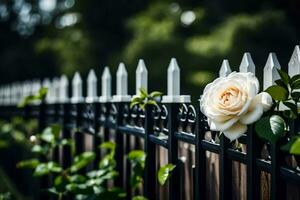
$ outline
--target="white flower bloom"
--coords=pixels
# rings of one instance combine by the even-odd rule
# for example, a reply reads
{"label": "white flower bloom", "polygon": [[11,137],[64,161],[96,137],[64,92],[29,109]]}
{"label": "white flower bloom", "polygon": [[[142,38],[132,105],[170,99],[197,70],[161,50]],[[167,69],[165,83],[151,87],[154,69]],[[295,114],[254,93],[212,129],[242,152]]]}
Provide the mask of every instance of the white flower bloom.
{"label": "white flower bloom", "polygon": [[224,135],[232,141],[238,138],[247,131],[247,125],[251,124],[260,119],[264,112],[268,110],[272,105],[272,98],[268,93],[264,92],[258,94],[259,90],[259,83],[257,78],[251,73],[241,73],[233,72],[226,77],[220,77],[205,87],[203,94],[200,100],[200,107],[202,112],[208,119],[208,123],[211,130],[224,132]]}

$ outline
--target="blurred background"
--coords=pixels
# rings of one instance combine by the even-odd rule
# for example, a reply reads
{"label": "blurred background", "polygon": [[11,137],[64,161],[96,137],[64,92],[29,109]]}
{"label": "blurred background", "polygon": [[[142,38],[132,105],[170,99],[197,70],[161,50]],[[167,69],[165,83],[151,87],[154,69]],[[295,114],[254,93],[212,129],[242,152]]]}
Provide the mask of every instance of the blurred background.
{"label": "blurred background", "polygon": [[228,58],[233,70],[237,70],[244,52],[249,50],[258,69],[258,77],[266,61],[268,53],[272,51],[276,52],[282,67],[286,68],[294,47],[300,40],[300,0],[180,0],[176,1],[164,0],[20,0],[0,0],[0,84],[28,79],[38,78],[42,79],[46,77],[52,78],[64,73],[71,79],[75,71],[80,71],[84,79],[90,69],[95,68],[99,79],[105,65],[109,65],[114,75],[119,62],[124,62],[129,72],[129,91],[134,94],[135,71],[139,57],[144,59],[149,72],[149,90],[157,90],[166,91],[166,83],[167,67],[171,57],[176,57],[181,68],[182,93],[198,96],[205,85],[217,76],[223,58]]}

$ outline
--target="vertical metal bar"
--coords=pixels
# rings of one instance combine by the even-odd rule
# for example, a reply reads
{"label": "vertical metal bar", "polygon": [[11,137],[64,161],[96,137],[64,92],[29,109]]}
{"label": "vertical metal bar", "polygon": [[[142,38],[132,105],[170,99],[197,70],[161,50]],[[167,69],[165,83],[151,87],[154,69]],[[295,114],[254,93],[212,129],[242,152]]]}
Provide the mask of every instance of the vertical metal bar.
{"label": "vertical metal bar", "polygon": [[247,138],[247,159],[248,157],[247,166],[247,199],[250,200],[259,200],[260,198],[260,172],[256,164],[256,159],[259,155],[260,145],[261,144],[256,133],[255,133],[253,124],[248,127]]}
{"label": "vertical metal bar", "polygon": [[[177,165],[178,161],[178,142],[175,137],[175,133],[178,129],[178,123],[177,116],[179,109],[179,104],[177,103],[169,103],[167,104],[168,112],[168,132],[169,130],[168,137],[168,155],[169,163],[171,163],[175,165]],[[180,168],[176,167],[172,173],[169,180],[169,199],[174,200],[180,199],[181,195],[180,180],[179,172],[180,174]]]}
{"label": "vertical metal bar", "polygon": [[147,156],[146,158],[144,174],[144,196],[145,196],[149,199],[156,199],[156,187],[157,183],[156,178],[156,159],[155,155],[156,153],[155,144],[151,142],[149,138],[153,131],[154,121],[152,117],[153,106],[151,106],[147,105],[145,111],[145,123],[144,127],[145,133],[145,151]]}
{"label": "vertical metal bar", "polygon": [[93,126],[95,133],[93,137],[93,150],[96,154],[96,157],[94,163],[94,168],[96,169],[100,160],[100,151],[99,146],[101,142],[101,139],[99,134],[99,130],[100,126],[99,119],[100,107],[101,107],[100,103],[94,103],[93,110],[94,108],[94,119]]}
{"label": "vertical metal bar", "polygon": [[280,148],[280,143],[278,142],[274,144],[271,144],[270,148],[271,160],[271,199],[274,200],[282,200],[286,199],[286,185],[280,176],[280,167],[282,163],[282,158]]}
{"label": "vertical metal bar", "polygon": [[116,103],[117,110],[116,123],[116,158],[117,162],[116,169],[119,173],[119,175],[116,180],[115,182],[116,186],[118,186],[124,188],[124,137],[123,133],[119,131],[119,126],[122,124],[123,116],[124,103],[122,102],[118,102],[120,103]]}
{"label": "vertical metal bar", "polygon": [[225,200],[232,199],[232,162],[231,160],[227,158],[226,151],[230,143],[230,141],[223,135],[225,134],[221,134],[220,139],[220,143],[219,166],[220,186],[220,198],[221,200]]}
{"label": "vertical metal bar", "polygon": [[[82,125],[83,117],[82,118],[83,106],[85,104],[80,103],[76,103],[78,104],[75,104],[76,114],[76,121],[75,125],[77,130],[76,130],[74,134],[75,144],[75,149],[76,155],[80,154],[80,153],[84,152],[84,148],[85,140],[84,134],[82,132],[78,131],[81,125]],[[84,172],[84,169],[80,171],[83,172]]]}
{"label": "vertical metal bar", "polygon": [[[126,164],[126,173],[125,177],[126,183],[126,193],[127,191],[126,199],[129,200],[131,199],[132,195],[132,191],[130,183],[131,169],[131,165],[128,159],[127,158],[125,162]],[[126,141],[125,144],[126,144],[125,149],[126,149],[125,152],[126,155],[130,152],[131,148],[131,138],[129,134],[125,134],[127,135],[124,135]]]}
{"label": "vertical metal bar", "polygon": [[[110,111],[111,107],[111,103],[105,103],[105,122],[110,122],[109,119]],[[104,133],[103,131],[104,136],[102,137],[104,137],[104,141],[108,141],[110,140],[110,136],[109,134],[110,130],[106,125],[104,128]]]}
{"label": "vertical metal bar", "polygon": [[[62,138],[67,139],[71,139],[71,131],[69,125],[70,125],[70,121],[71,115],[70,117],[71,108],[71,104],[67,103],[63,103],[65,104],[62,104],[61,109],[63,109],[62,118]],[[65,168],[71,165],[72,155],[72,150],[71,146],[67,145],[64,145],[62,149],[62,166]]]}
{"label": "vertical metal bar", "polygon": [[206,153],[204,149],[202,147],[201,142],[204,138],[206,129],[205,126],[203,119],[204,119],[199,107],[197,107],[196,125],[195,128],[196,139],[195,152],[195,174],[194,179],[195,177],[194,186],[194,196],[195,200],[206,199],[206,188],[207,190],[206,181]]}

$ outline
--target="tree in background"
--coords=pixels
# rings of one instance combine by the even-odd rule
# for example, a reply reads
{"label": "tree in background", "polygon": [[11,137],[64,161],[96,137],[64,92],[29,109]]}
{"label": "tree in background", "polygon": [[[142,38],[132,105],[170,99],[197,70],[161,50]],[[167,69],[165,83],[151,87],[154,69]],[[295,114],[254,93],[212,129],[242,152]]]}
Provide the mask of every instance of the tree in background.
{"label": "tree in background", "polygon": [[[232,67],[236,70],[239,65],[243,52],[248,51],[252,53],[255,64],[261,69],[264,65],[269,51],[276,51],[282,63],[287,63],[295,44],[299,43],[299,23],[296,19],[300,17],[299,4],[296,0],[281,1],[263,0],[242,1],[226,0],[179,1],[159,0],[154,1],[124,0],[96,1],[77,1],[69,9],[53,11],[48,25],[44,26],[40,24],[35,26],[35,31],[25,37],[10,28],[14,21],[8,20],[2,23],[0,36],[1,43],[0,58],[1,74],[5,74],[5,78],[0,79],[2,82],[35,77],[53,76],[65,72],[70,78],[77,69],[85,75],[90,68],[96,68],[99,74],[105,65],[109,65],[115,71],[119,62],[124,61],[130,73],[130,84],[133,85],[134,81],[133,75],[139,58],[144,58],[149,69],[150,80],[152,81],[150,90],[156,89],[164,91],[166,87],[160,81],[162,77],[166,77],[167,66],[171,57],[177,58],[182,71],[182,93],[199,94],[199,89],[215,77],[223,59],[228,58]],[[26,73],[19,73],[26,67]]]}

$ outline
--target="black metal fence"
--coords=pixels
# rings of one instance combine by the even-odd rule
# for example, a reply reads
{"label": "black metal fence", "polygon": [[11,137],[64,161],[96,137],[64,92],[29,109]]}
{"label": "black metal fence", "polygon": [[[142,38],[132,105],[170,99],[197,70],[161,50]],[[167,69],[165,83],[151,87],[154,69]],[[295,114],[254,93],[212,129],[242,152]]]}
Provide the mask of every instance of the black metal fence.
{"label": "black metal fence", "polygon": [[[300,157],[287,154],[280,150],[281,142],[286,141],[288,137],[298,133],[300,126],[299,119],[290,122],[291,129],[287,137],[282,139],[276,144],[268,144],[258,139],[251,125],[246,133],[238,141],[246,147],[246,151],[236,149],[232,143],[225,137],[209,130],[205,117],[200,113],[199,106],[194,106],[190,104],[176,103],[167,103],[157,106],[147,106],[144,112],[138,107],[129,108],[129,103],[121,102],[115,103],[64,103],[32,105],[20,110],[14,106],[0,106],[0,118],[5,119],[18,115],[28,119],[33,118],[38,119],[40,130],[52,123],[59,123],[62,127],[61,137],[66,138],[74,137],[76,144],[76,152],[80,153],[85,150],[84,134],[92,136],[93,149],[97,154],[97,163],[102,155],[97,147],[101,142],[113,139],[117,145],[116,153],[117,169],[120,174],[115,184],[125,189],[128,193],[127,199],[131,198],[132,193],[129,182],[130,171],[125,156],[132,147],[130,143],[131,137],[136,139],[134,148],[142,149],[147,153],[144,178],[143,193],[149,200],[160,199],[157,175],[158,162],[156,148],[158,146],[167,149],[168,162],[177,165],[168,182],[168,198],[172,200],[184,199],[183,195],[184,191],[183,182],[184,177],[183,168],[185,164],[179,157],[179,141],[195,146],[195,162],[192,170],[193,178],[191,185],[193,193],[191,195],[192,199],[207,199],[207,183],[207,164],[208,160],[206,152],[212,152],[219,155],[219,196],[222,200],[233,199],[234,193],[232,186],[232,175],[233,161],[246,165],[247,180],[246,199],[262,199],[261,190],[261,172],[267,172],[270,177],[270,196],[272,200],[279,199],[299,199],[300,179]],[[61,162],[64,167],[71,163],[71,153],[69,147],[64,147],[62,151],[55,152],[55,159]],[[292,193],[287,188],[287,184],[296,186],[296,192]]]}

